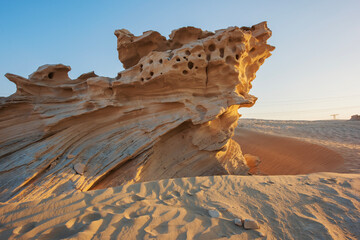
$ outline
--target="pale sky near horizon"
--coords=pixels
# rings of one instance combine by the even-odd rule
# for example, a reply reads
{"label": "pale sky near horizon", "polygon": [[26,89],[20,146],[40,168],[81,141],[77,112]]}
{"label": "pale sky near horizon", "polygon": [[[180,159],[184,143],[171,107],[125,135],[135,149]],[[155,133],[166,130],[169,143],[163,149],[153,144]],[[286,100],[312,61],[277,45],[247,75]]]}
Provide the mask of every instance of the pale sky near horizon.
{"label": "pale sky near horizon", "polygon": [[259,0],[251,1],[157,1],[97,1],[93,0],[65,1],[22,1],[0,0],[0,96],[7,96],[15,92],[16,86],[5,78],[4,74],[8,72],[26,77],[43,64],[63,63],[72,67],[69,77],[74,78],[85,72],[94,71],[99,75],[113,77],[124,68],[117,57],[116,38],[113,33],[115,29],[126,28],[134,34],[139,35],[148,30],[155,30],[167,37],[173,29],[185,26],[193,26],[212,31],[230,26],[250,26],[266,20],[274,35],[267,41],[276,48],[271,57],[267,59],[258,72],[250,93],[258,97],[258,101],[252,108],[239,110],[245,118],[297,120],[316,120],[331,119],[331,114],[338,114],[339,119],[349,119],[351,115],[360,114],[360,0],[274,1]]}

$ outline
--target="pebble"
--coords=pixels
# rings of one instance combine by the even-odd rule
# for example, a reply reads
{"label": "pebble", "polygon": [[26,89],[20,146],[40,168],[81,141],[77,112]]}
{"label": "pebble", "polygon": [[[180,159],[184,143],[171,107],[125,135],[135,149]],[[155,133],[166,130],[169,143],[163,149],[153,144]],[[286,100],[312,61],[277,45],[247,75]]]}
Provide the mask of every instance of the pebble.
{"label": "pebble", "polygon": [[213,218],[217,218],[220,217],[220,213],[216,210],[208,210],[209,215]]}
{"label": "pebble", "polygon": [[243,225],[243,221],[241,219],[237,218],[235,218],[234,221],[234,223],[238,226],[242,227]]}
{"label": "pebble", "polygon": [[244,222],[244,228],[247,229],[258,229],[260,228],[256,220],[252,219],[245,219]]}
{"label": "pebble", "polygon": [[77,173],[82,175],[84,173],[85,169],[85,165],[81,163],[77,163],[73,165],[75,166],[73,167],[74,169]]}

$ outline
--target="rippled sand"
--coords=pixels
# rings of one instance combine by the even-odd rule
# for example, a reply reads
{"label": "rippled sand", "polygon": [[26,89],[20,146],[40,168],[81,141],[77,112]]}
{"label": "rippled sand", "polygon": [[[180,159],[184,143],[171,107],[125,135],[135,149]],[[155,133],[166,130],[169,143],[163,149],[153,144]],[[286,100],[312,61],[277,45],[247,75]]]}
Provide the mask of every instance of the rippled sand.
{"label": "rippled sand", "polygon": [[[195,239],[355,239],[360,236],[359,220],[360,208],[360,174],[350,174],[322,173],[318,174],[291,176],[220,176],[187,178],[156,181],[62,196],[24,203],[15,203],[0,205],[0,239]],[[234,218],[254,218],[259,222],[260,230],[246,230],[234,224]],[[220,213],[220,218],[211,218],[208,213],[208,209],[217,209]]]}

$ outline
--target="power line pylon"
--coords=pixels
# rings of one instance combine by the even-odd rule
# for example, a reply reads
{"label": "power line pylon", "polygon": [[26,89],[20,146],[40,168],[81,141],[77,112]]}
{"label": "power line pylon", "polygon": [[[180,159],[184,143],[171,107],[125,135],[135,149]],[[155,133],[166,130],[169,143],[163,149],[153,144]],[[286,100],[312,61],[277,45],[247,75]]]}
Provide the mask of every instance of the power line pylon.
{"label": "power line pylon", "polygon": [[337,115],[340,115],[338,114],[333,114],[329,116],[332,116],[335,121]]}

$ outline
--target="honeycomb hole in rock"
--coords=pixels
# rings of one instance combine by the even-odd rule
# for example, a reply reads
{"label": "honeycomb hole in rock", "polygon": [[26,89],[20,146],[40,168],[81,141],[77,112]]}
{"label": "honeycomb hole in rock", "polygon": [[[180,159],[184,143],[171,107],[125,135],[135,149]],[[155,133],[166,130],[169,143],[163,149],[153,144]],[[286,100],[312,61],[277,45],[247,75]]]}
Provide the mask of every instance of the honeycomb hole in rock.
{"label": "honeycomb hole in rock", "polygon": [[201,57],[203,55],[199,54],[198,53],[198,57]]}
{"label": "honeycomb hole in rock", "polygon": [[215,51],[216,47],[215,48],[215,44],[211,44],[211,46],[210,44],[208,48],[210,52],[211,50],[212,52]]}
{"label": "honeycomb hole in rock", "polygon": [[220,48],[219,50],[220,54],[220,57],[223,58],[224,56],[224,48]]}
{"label": "honeycomb hole in rock", "polygon": [[178,58],[175,60],[179,62],[180,60],[180,58]]}
{"label": "honeycomb hole in rock", "polygon": [[54,72],[50,72],[48,75],[48,78],[51,79],[54,77]]}
{"label": "honeycomb hole in rock", "polygon": [[211,56],[209,53],[206,58],[208,62],[209,60],[210,62]]}
{"label": "honeycomb hole in rock", "polygon": [[254,52],[255,51],[255,47],[251,48],[249,52]]}
{"label": "honeycomb hole in rock", "polygon": [[185,75],[189,73],[188,72],[187,70],[183,70],[183,74]]}
{"label": "honeycomb hole in rock", "polygon": [[188,56],[192,53],[188,50],[186,50],[185,54]]}
{"label": "honeycomb hole in rock", "polygon": [[144,71],[143,70],[143,64],[141,64],[140,67],[140,72]]}
{"label": "honeycomb hole in rock", "polygon": [[163,62],[162,58],[161,60],[160,58],[159,63],[162,64]]}
{"label": "honeycomb hole in rock", "polygon": [[153,62],[153,60],[151,60],[150,59],[149,64],[152,64]]}
{"label": "honeycomb hole in rock", "polygon": [[113,91],[112,88],[109,88],[104,91],[105,96],[108,96],[109,97],[113,95]]}
{"label": "honeycomb hole in rock", "polygon": [[191,62],[188,62],[188,68],[191,69],[195,66],[194,65],[193,62],[189,61]]}
{"label": "honeycomb hole in rock", "polygon": [[226,63],[233,65],[235,65],[237,63],[235,59],[231,56],[227,56],[225,60],[226,60]]}
{"label": "honeycomb hole in rock", "polygon": [[94,109],[95,108],[95,104],[90,102],[86,103],[85,106],[86,110],[90,111]]}
{"label": "honeycomb hole in rock", "polygon": [[238,59],[239,61],[239,55],[237,53],[235,57],[237,61]]}
{"label": "honeycomb hole in rock", "polygon": [[264,58],[261,58],[257,61],[259,61],[259,63],[263,64],[264,62]]}
{"label": "honeycomb hole in rock", "polygon": [[119,72],[116,77],[117,81],[119,79],[121,79],[122,75],[120,72]]}
{"label": "honeycomb hole in rock", "polygon": [[144,80],[144,78],[141,78],[142,83]]}
{"label": "honeycomb hole in rock", "polygon": [[235,53],[237,49],[235,45],[232,49],[232,52]]}
{"label": "honeycomb hole in rock", "polygon": [[150,72],[150,76],[153,76],[154,74],[154,72]]}

